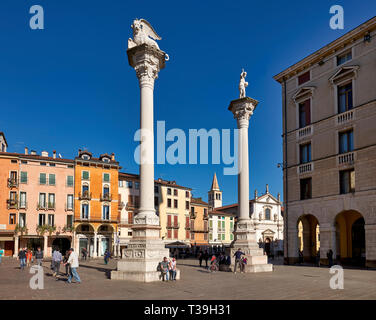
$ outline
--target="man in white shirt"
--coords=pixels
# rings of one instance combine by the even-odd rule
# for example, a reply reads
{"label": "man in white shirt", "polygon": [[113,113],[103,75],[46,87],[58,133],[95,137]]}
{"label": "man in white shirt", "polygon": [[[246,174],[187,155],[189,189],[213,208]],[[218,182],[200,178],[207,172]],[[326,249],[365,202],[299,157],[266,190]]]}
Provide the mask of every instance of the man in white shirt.
{"label": "man in white shirt", "polygon": [[70,264],[71,273],[69,274],[68,278],[67,283],[71,283],[72,278],[72,274],[76,282],[80,284],[81,282],[80,278],[77,272],[77,269],[79,266],[78,256],[76,252],[75,253],[73,248],[70,248],[69,252],[70,254],[68,260],[64,265],[69,264]]}

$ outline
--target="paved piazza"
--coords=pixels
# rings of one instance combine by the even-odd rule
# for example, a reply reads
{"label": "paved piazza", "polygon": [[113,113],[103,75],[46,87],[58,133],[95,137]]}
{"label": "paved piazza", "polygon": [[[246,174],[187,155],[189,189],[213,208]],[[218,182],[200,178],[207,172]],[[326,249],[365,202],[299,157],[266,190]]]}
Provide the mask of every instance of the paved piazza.
{"label": "paved piazza", "polygon": [[293,299],[376,299],[376,271],[368,270],[345,269],[344,290],[333,290],[329,288],[329,280],[331,276],[328,268],[321,268],[306,266],[296,266],[274,265],[274,272],[251,274],[236,274],[221,272],[212,274],[202,268],[197,267],[197,260],[178,260],[179,266],[182,272],[182,280],[175,282],[156,282],[147,284],[124,281],[117,281],[108,279],[109,271],[115,268],[117,260],[111,260],[108,266],[104,265],[103,260],[93,260],[89,262],[81,262],[79,273],[83,284],[65,284],[65,277],[61,280],[57,281],[52,277],[48,262],[44,262],[45,277],[44,290],[33,290],[29,288],[29,281],[32,276],[27,269],[20,271],[18,261],[13,259],[3,259],[0,269],[0,299],[125,299],[160,299],[164,300],[177,299]]}

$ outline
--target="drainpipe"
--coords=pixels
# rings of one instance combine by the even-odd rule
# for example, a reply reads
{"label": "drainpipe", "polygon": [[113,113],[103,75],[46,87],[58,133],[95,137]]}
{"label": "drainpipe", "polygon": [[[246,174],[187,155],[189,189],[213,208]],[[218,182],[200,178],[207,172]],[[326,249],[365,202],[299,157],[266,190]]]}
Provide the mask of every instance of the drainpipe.
{"label": "drainpipe", "polygon": [[286,84],[286,80],[287,79],[283,78],[284,94],[284,98],[283,102],[284,106],[284,141],[283,139],[284,145],[284,153],[283,170],[285,181],[284,199],[285,199],[284,207],[285,223],[285,232],[286,250],[287,264],[291,264],[289,263],[288,236],[289,238],[288,228],[288,180],[287,159],[287,105],[287,100],[286,93],[287,95]]}

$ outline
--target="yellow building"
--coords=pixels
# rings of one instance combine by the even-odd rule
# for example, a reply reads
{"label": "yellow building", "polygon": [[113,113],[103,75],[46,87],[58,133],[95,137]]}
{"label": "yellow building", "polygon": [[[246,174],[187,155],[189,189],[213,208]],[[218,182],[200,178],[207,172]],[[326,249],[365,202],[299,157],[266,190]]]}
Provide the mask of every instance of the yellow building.
{"label": "yellow building", "polygon": [[213,210],[209,212],[209,245],[213,247],[214,246],[218,246],[229,247],[234,238],[235,213],[230,213],[219,211]]}
{"label": "yellow building", "polygon": [[204,202],[201,198],[195,198],[191,197],[191,205],[190,218],[191,222],[190,226],[191,240],[191,245],[196,247],[206,247],[209,245],[208,238],[208,223],[209,219],[208,208],[208,203]]}
{"label": "yellow building", "polygon": [[119,163],[115,161],[114,155],[103,154],[98,158],[93,158],[91,152],[79,150],[79,155],[75,159],[75,216],[74,220],[75,240],[74,246],[76,251],[81,252],[85,247],[91,257],[103,256],[106,249],[113,252],[115,243],[117,239],[117,226],[119,218],[118,203],[118,179]]}

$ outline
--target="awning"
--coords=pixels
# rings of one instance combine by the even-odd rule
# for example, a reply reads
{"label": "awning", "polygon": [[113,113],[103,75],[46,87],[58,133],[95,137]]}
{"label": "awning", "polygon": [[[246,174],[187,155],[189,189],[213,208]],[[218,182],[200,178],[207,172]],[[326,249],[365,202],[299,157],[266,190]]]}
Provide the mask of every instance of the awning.
{"label": "awning", "polygon": [[184,242],[176,241],[177,242],[173,242],[165,245],[166,248],[190,248],[190,245],[185,244]]}
{"label": "awning", "polygon": [[12,237],[6,237],[0,236],[0,241],[14,241],[14,238]]}

